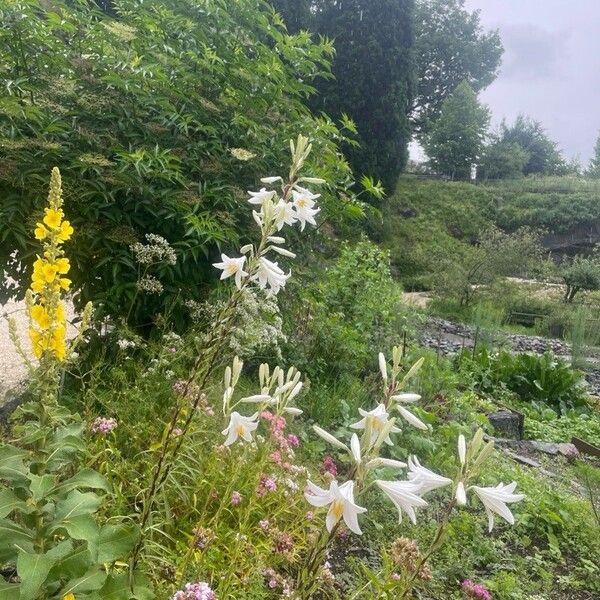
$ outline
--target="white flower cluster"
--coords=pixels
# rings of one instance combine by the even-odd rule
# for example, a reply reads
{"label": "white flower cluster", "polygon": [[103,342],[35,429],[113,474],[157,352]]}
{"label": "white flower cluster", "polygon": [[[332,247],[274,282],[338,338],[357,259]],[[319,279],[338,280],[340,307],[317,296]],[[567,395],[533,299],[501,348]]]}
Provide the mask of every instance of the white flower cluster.
{"label": "white flower cluster", "polygon": [[155,277],[151,275],[146,275],[137,281],[137,286],[139,291],[147,294],[161,294],[164,290],[162,283]]}
{"label": "white flower cluster", "polygon": [[[236,356],[231,367],[227,366],[224,375],[223,413],[229,420],[228,425],[222,433],[226,438],[224,445],[229,447],[240,438],[247,442],[252,442],[252,433],[257,429],[260,411],[268,407],[276,415],[296,416],[302,414],[301,410],[290,405],[291,401],[299,394],[304,385],[301,380],[301,373],[294,367],[290,367],[287,372],[278,366],[274,368],[272,374],[268,364],[264,363],[259,366],[259,373],[260,393],[250,396],[240,398],[237,402],[233,402],[235,390],[244,363]],[[241,415],[235,408],[242,404],[254,404],[258,410],[249,417]]]}
{"label": "white flower cluster", "polygon": [[341,518],[352,532],[361,534],[357,516],[367,511],[355,502],[355,490],[364,488],[371,472],[384,467],[399,469],[408,467],[407,479],[403,480],[391,480],[375,479],[373,483],[391,500],[398,510],[400,522],[404,513],[416,524],[416,509],[428,505],[423,496],[427,493],[455,483],[455,504],[459,506],[467,504],[466,491],[472,489],[484,506],[488,517],[490,532],[494,523],[494,514],[501,516],[510,523],[514,523],[514,518],[507,504],[524,499],[524,495],[515,493],[516,483],[492,487],[464,486],[468,480],[477,475],[494,447],[492,442],[483,445],[483,431],[479,430],[467,448],[465,437],[460,435],[458,445],[459,469],[456,481],[435,473],[423,466],[415,456],[409,457],[407,463],[379,456],[383,444],[394,445],[391,435],[402,432],[396,425],[396,418],[389,415],[394,409],[411,425],[425,431],[429,428],[401,404],[417,402],[421,397],[414,393],[397,393],[417,372],[423,361],[416,362],[400,382],[396,382],[400,372],[401,352],[399,348],[394,348],[391,381],[388,381],[388,365],[382,353],[379,357],[379,365],[384,384],[384,401],[371,411],[360,410],[362,419],[350,426],[363,432],[360,440],[356,433],[352,434],[349,446],[318,426],[312,428],[323,439],[338,449],[347,451],[353,462],[352,478],[341,484],[332,479],[328,489],[323,489],[309,480],[305,494],[306,500],[315,507],[328,507],[326,526],[330,533]]}
{"label": "white flower cluster", "polygon": [[231,257],[223,253],[220,261],[212,265],[221,270],[221,280],[233,277],[238,290],[249,281],[256,283],[260,288],[268,290],[269,294],[276,295],[285,285],[291,273],[286,274],[277,262],[267,258],[268,254],[273,253],[290,258],[295,258],[295,254],[283,247],[285,239],[277,234],[287,225],[291,226],[298,222],[302,232],[307,223],[316,226],[315,217],[320,209],[316,207],[315,202],[320,196],[301,186],[300,183],[322,184],[323,179],[296,176],[312,148],[305,137],[299,136],[296,144],[291,143],[292,157],[292,168],[290,174],[290,181],[286,184],[280,176],[262,178],[261,182],[268,186],[277,184],[281,186],[281,196],[274,190],[268,190],[265,186],[256,192],[249,191],[249,203],[256,207],[252,212],[253,219],[261,230],[261,240],[258,245],[250,244],[242,246],[239,257]]}
{"label": "white flower cluster", "polygon": [[149,265],[163,263],[170,265],[175,265],[177,261],[175,250],[170,245],[163,237],[156,234],[146,234],[145,237],[148,243],[144,244],[137,242],[129,247],[130,248],[137,262],[142,265]]}

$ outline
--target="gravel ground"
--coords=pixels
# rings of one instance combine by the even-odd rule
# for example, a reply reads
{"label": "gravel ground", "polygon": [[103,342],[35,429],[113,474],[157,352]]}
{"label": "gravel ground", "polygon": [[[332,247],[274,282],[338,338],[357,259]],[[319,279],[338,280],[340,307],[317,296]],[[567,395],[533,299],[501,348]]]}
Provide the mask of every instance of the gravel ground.
{"label": "gravel ground", "polygon": [[[8,319],[13,317],[16,323],[19,337],[22,341],[24,350],[29,354],[30,350],[30,344],[27,334],[28,322],[24,300],[0,305],[0,405],[7,391],[18,386],[25,380],[27,371],[21,358],[16,351],[10,339],[9,334]],[[71,320],[73,316],[72,304],[67,303],[66,310],[67,320]],[[74,328],[69,332],[72,334]]]}

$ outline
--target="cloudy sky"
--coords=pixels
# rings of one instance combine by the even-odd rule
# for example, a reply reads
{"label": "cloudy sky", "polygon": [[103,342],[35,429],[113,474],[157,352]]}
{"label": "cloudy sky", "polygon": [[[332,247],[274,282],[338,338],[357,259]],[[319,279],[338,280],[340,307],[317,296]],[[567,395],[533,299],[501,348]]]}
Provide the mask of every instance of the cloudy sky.
{"label": "cloudy sky", "polygon": [[500,76],[480,97],[493,111],[493,126],[505,116],[510,122],[521,112],[529,115],[543,123],[552,139],[558,142],[565,155],[570,158],[578,156],[585,164],[589,160],[600,128],[600,0],[465,0],[468,9],[481,9],[481,21],[486,28],[499,28],[505,50]]}

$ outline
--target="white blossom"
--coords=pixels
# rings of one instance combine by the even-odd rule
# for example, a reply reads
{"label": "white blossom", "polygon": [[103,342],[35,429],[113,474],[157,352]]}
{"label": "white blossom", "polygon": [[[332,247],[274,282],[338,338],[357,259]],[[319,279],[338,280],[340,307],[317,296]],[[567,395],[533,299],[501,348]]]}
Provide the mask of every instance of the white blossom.
{"label": "white blossom", "polygon": [[297,219],[301,225],[301,231],[304,230],[306,223],[316,226],[316,222],[314,218],[320,210],[319,208],[314,208],[315,204],[314,199],[320,197],[303,188],[299,188],[292,191],[293,199],[293,204]]}
{"label": "white blossom", "polygon": [[[384,404],[379,404],[376,408],[371,411],[366,411],[360,408],[358,410],[363,419],[349,426],[352,428],[362,430],[366,429],[369,425],[371,433],[368,443],[370,445],[376,440],[380,431],[385,427],[389,420],[389,415]],[[384,440],[387,445],[394,445],[389,435]],[[397,433],[401,431],[398,427],[393,426],[390,431],[390,433]]]}
{"label": "white blossom", "polygon": [[284,225],[293,225],[298,219],[296,211],[294,209],[294,205],[290,202],[280,199],[274,207],[275,216],[274,218],[278,230],[282,229]]}
{"label": "white blossom", "polygon": [[358,436],[354,433],[351,437],[350,447],[352,456],[357,464],[360,464],[362,460],[361,456],[361,452],[360,443]]}
{"label": "white blossom", "polygon": [[258,425],[257,419],[258,417],[258,413],[256,413],[250,417],[245,417],[235,411],[231,413],[229,426],[221,433],[227,437],[223,445],[228,446],[232,444],[240,437],[247,442],[252,442],[252,438],[251,433],[257,429]]}
{"label": "white blossom", "polygon": [[259,266],[255,276],[254,277],[258,282],[259,287],[265,289],[268,285],[272,294],[276,295],[285,285],[291,273],[285,274],[284,272],[278,265],[278,263],[269,260],[263,257],[259,258]]}
{"label": "white blossom", "polygon": [[354,499],[354,481],[348,481],[340,486],[335,480],[330,482],[330,488],[326,490],[316,485],[310,481],[307,482],[307,489],[304,494],[306,499],[312,506],[319,507],[329,506],[329,510],[326,518],[326,529],[331,532],[336,523],[342,518],[350,530],[357,534],[361,535],[362,533],[358,523],[358,514],[366,512],[366,509],[355,504]]}
{"label": "white blossom", "polygon": [[272,200],[275,195],[275,191],[267,191],[266,188],[262,188],[257,192],[248,191],[248,194],[252,197],[247,201],[251,204],[258,205],[262,205],[265,201]]}
{"label": "white blossom", "polygon": [[430,491],[443,487],[452,483],[451,479],[441,476],[422,466],[416,456],[408,458],[408,467],[409,469],[408,478],[412,484],[413,483],[419,486],[419,494],[421,495]]}
{"label": "white blossom", "polygon": [[398,510],[399,516],[399,522],[402,522],[402,512],[404,511],[412,522],[416,524],[416,519],[415,508],[427,506],[427,502],[419,496],[420,490],[420,486],[410,481],[398,481],[392,482],[380,480],[376,480],[375,483],[392,501]]}
{"label": "white blossom", "polygon": [[243,270],[243,267],[246,260],[245,255],[238,258],[230,258],[225,254],[221,255],[222,262],[218,263],[213,263],[213,266],[223,271],[220,278],[222,280],[226,279],[234,275],[236,287],[240,290],[242,283],[242,278],[248,276],[248,273]]}
{"label": "white blossom", "polygon": [[524,500],[525,494],[514,494],[517,482],[513,482],[505,486],[502,482],[495,487],[483,487],[473,486],[471,487],[484,505],[488,517],[489,531],[492,531],[494,524],[494,513],[505,519],[510,525],[514,524],[514,516],[506,504]]}

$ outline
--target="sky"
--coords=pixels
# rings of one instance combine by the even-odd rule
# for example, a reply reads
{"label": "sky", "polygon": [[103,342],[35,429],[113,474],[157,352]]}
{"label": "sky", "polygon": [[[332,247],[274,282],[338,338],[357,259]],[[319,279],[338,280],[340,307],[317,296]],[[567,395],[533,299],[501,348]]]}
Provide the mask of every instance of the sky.
{"label": "sky", "polygon": [[466,0],[466,6],[471,10],[480,9],[482,25],[488,29],[499,29],[505,50],[500,74],[494,83],[481,93],[480,99],[492,109],[492,127],[496,126],[504,116],[511,122],[521,112],[542,122],[551,138],[556,141],[567,158],[579,157],[585,166],[593,152],[593,148],[600,129],[600,0]]}

